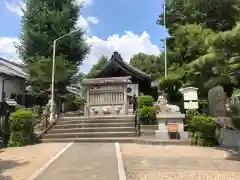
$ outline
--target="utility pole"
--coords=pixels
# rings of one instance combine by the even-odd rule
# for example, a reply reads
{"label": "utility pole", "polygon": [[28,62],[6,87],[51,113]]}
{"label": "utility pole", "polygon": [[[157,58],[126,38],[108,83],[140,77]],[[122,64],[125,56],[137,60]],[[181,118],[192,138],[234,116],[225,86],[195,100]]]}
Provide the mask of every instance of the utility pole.
{"label": "utility pole", "polygon": [[[164,40],[164,48],[165,50],[164,55],[165,69],[165,77],[166,77],[168,72],[167,63],[167,38],[165,35]],[[163,7],[164,21],[164,28],[166,31],[166,4],[165,0],[163,2]]]}
{"label": "utility pole", "polygon": [[57,41],[58,41],[67,36],[69,36],[73,34],[74,33],[79,31],[79,29],[72,31],[69,33],[63,35],[59,37],[53,41],[53,50],[52,65],[52,76],[51,80],[52,78],[51,87],[51,97],[50,112],[50,122],[53,122],[54,116],[53,118],[54,114],[54,92],[55,76],[55,61],[56,51],[56,47]]}

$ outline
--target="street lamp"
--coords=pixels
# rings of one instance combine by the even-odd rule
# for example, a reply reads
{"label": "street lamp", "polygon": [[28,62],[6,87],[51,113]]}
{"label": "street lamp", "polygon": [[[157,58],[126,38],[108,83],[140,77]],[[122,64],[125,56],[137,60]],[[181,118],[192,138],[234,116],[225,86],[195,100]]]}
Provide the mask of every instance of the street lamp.
{"label": "street lamp", "polygon": [[56,49],[56,45],[57,41],[61,39],[74,33],[79,31],[79,29],[72,31],[71,32],[66,34],[59,37],[53,41],[53,51],[52,62],[53,60],[52,65],[52,75],[51,90],[51,97],[50,112],[50,122],[53,122],[53,115],[54,99],[54,86],[55,70],[55,59]]}

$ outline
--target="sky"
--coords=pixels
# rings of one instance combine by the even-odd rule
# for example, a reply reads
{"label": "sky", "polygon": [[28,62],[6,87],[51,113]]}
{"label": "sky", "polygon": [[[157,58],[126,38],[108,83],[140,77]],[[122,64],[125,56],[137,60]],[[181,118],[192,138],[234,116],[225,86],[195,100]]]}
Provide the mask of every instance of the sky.
{"label": "sky", "polygon": [[[162,44],[160,40],[164,38],[167,34],[164,27],[157,25],[156,23],[158,16],[162,11],[162,0],[75,0],[75,3],[84,3],[84,7],[80,9],[80,15],[78,20],[76,26],[86,30],[87,42],[91,47],[91,51],[84,61],[83,65],[80,67],[80,71],[85,72],[89,71],[93,64],[95,64],[102,55],[110,57],[113,51],[118,51],[127,63],[133,55],[140,52],[150,54],[159,55],[162,50]],[[0,30],[0,56],[12,61],[21,62],[21,59],[19,58],[14,45],[19,43],[19,37],[21,26],[21,19],[22,13],[21,9],[24,9],[24,3],[20,0],[0,0],[0,23],[2,24]]]}

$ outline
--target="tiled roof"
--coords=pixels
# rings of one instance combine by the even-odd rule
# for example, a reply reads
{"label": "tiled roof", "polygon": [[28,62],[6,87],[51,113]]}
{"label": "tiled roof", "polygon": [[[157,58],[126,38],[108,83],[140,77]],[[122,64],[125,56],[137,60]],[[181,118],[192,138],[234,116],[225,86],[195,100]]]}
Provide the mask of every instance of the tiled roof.
{"label": "tiled roof", "polygon": [[124,61],[121,56],[118,52],[113,52],[113,54],[107,64],[98,72],[92,76],[90,77],[93,78],[97,78],[103,74],[104,73],[112,69],[112,67],[118,67],[122,69],[130,74],[131,74],[137,77],[145,79],[152,80],[152,77],[144,72],[136,68],[125,62]]}
{"label": "tiled roof", "polygon": [[[23,79],[27,78],[28,75],[27,74],[24,70],[24,65],[15,63],[1,57],[0,58],[0,64],[2,64],[2,65],[7,67],[9,69],[5,69],[0,67],[0,72],[1,72],[8,75],[15,76],[22,78],[25,78]],[[11,71],[7,70],[10,69],[11,69]]]}

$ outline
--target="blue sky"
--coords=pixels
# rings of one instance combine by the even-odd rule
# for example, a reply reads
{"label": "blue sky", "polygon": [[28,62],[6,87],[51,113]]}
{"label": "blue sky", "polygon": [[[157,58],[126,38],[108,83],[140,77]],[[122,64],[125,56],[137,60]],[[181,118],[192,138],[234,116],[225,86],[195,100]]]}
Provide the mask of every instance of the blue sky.
{"label": "blue sky", "polygon": [[[88,39],[88,43],[92,46],[92,50],[81,69],[84,71],[88,71],[94,63],[95,64],[101,55],[105,55],[110,56],[113,51],[116,50],[120,52],[125,60],[128,61],[132,55],[140,52],[152,54],[159,54],[160,52],[161,43],[160,39],[166,35],[164,28],[156,24],[157,17],[162,10],[162,0],[75,0],[76,2],[83,1],[85,2],[85,6],[81,10],[81,14],[77,26],[87,30]],[[11,60],[19,61],[13,45],[14,41],[17,44],[20,30],[21,8],[25,5],[19,0],[0,0],[0,21],[2,25],[0,29],[0,56],[8,58]]]}

